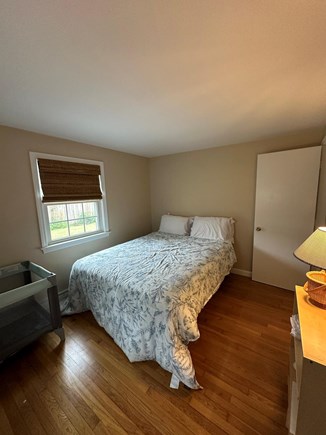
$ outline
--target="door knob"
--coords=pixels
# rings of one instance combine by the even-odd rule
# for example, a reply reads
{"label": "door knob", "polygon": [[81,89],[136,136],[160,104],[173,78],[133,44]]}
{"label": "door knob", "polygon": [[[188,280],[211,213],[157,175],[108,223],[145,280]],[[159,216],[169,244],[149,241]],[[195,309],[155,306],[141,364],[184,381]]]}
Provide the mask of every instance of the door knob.
{"label": "door knob", "polygon": [[263,229],[260,227],[256,227],[256,231],[261,231]]}

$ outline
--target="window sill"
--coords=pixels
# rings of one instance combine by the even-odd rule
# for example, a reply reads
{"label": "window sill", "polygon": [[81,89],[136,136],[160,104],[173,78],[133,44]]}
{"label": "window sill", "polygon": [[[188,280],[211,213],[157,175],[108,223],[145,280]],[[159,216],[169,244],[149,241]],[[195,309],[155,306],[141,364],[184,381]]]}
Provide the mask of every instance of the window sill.
{"label": "window sill", "polygon": [[49,245],[41,248],[44,254],[56,251],[74,246],[88,242],[104,238],[109,236],[110,231],[105,232],[98,233],[78,238],[64,241]]}

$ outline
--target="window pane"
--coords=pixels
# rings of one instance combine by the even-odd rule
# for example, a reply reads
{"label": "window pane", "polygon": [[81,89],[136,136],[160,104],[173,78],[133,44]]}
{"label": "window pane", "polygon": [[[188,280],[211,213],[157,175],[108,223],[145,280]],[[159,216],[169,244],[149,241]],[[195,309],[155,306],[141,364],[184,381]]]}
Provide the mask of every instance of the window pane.
{"label": "window pane", "polygon": [[82,203],[73,203],[71,204],[67,204],[68,214],[68,220],[83,218],[83,208]]}
{"label": "window pane", "polygon": [[100,230],[100,227],[98,215],[98,203],[94,201],[94,202],[69,203],[61,204],[52,204],[47,206],[50,228],[50,235],[51,241],[57,241],[63,239],[69,239],[73,237],[86,235],[88,233],[92,233]]}
{"label": "window pane", "polygon": [[66,210],[66,206],[63,204],[59,205],[48,205],[47,208],[48,211],[49,221],[51,223],[53,222],[64,221],[67,219]]}
{"label": "window pane", "polygon": [[96,216],[98,215],[98,207],[96,202],[86,202],[83,204],[84,210],[84,215],[85,217]]}
{"label": "window pane", "polygon": [[88,217],[90,218],[85,218],[85,224],[86,232],[90,232],[97,231],[98,229],[98,221],[97,217]]}
{"label": "window pane", "polygon": [[68,225],[67,221],[61,221],[63,222],[50,223],[50,230],[51,240],[56,240],[68,237],[69,235],[68,229]]}
{"label": "window pane", "polygon": [[74,219],[76,220],[71,220],[69,221],[70,235],[73,236],[84,233],[85,232],[84,225],[84,220],[82,219]]}

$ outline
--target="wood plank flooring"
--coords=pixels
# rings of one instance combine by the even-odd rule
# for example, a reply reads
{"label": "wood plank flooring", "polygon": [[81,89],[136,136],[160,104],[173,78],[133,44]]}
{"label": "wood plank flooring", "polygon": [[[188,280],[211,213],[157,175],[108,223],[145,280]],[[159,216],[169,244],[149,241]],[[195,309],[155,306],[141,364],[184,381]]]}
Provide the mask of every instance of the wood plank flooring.
{"label": "wood plank flooring", "polygon": [[201,391],[193,391],[182,386],[177,390],[169,389],[170,375],[153,362],[130,363],[120,349],[97,323],[89,312],[64,318],[66,344],[60,344],[58,337],[52,333],[46,335],[13,357],[5,361],[0,367],[0,435],[18,434],[142,434],[286,434],[285,422],[287,403],[288,351],[290,340],[290,328],[289,319],[292,309],[294,293],[251,281],[247,278],[230,274],[199,316],[200,339],[189,346],[194,362],[198,380],[205,388]]}

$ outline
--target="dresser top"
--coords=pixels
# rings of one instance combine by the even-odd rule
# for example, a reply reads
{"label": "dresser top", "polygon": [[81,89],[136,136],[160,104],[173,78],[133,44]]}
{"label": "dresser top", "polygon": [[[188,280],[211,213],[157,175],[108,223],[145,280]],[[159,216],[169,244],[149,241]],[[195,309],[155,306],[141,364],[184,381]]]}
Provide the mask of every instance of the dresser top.
{"label": "dresser top", "polygon": [[297,303],[300,325],[303,354],[304,358],[305,358],[323,365],[326,366],[326,310],[320,308],[312,304],[306,291],[300,286],[296,286],[296,295]]}

